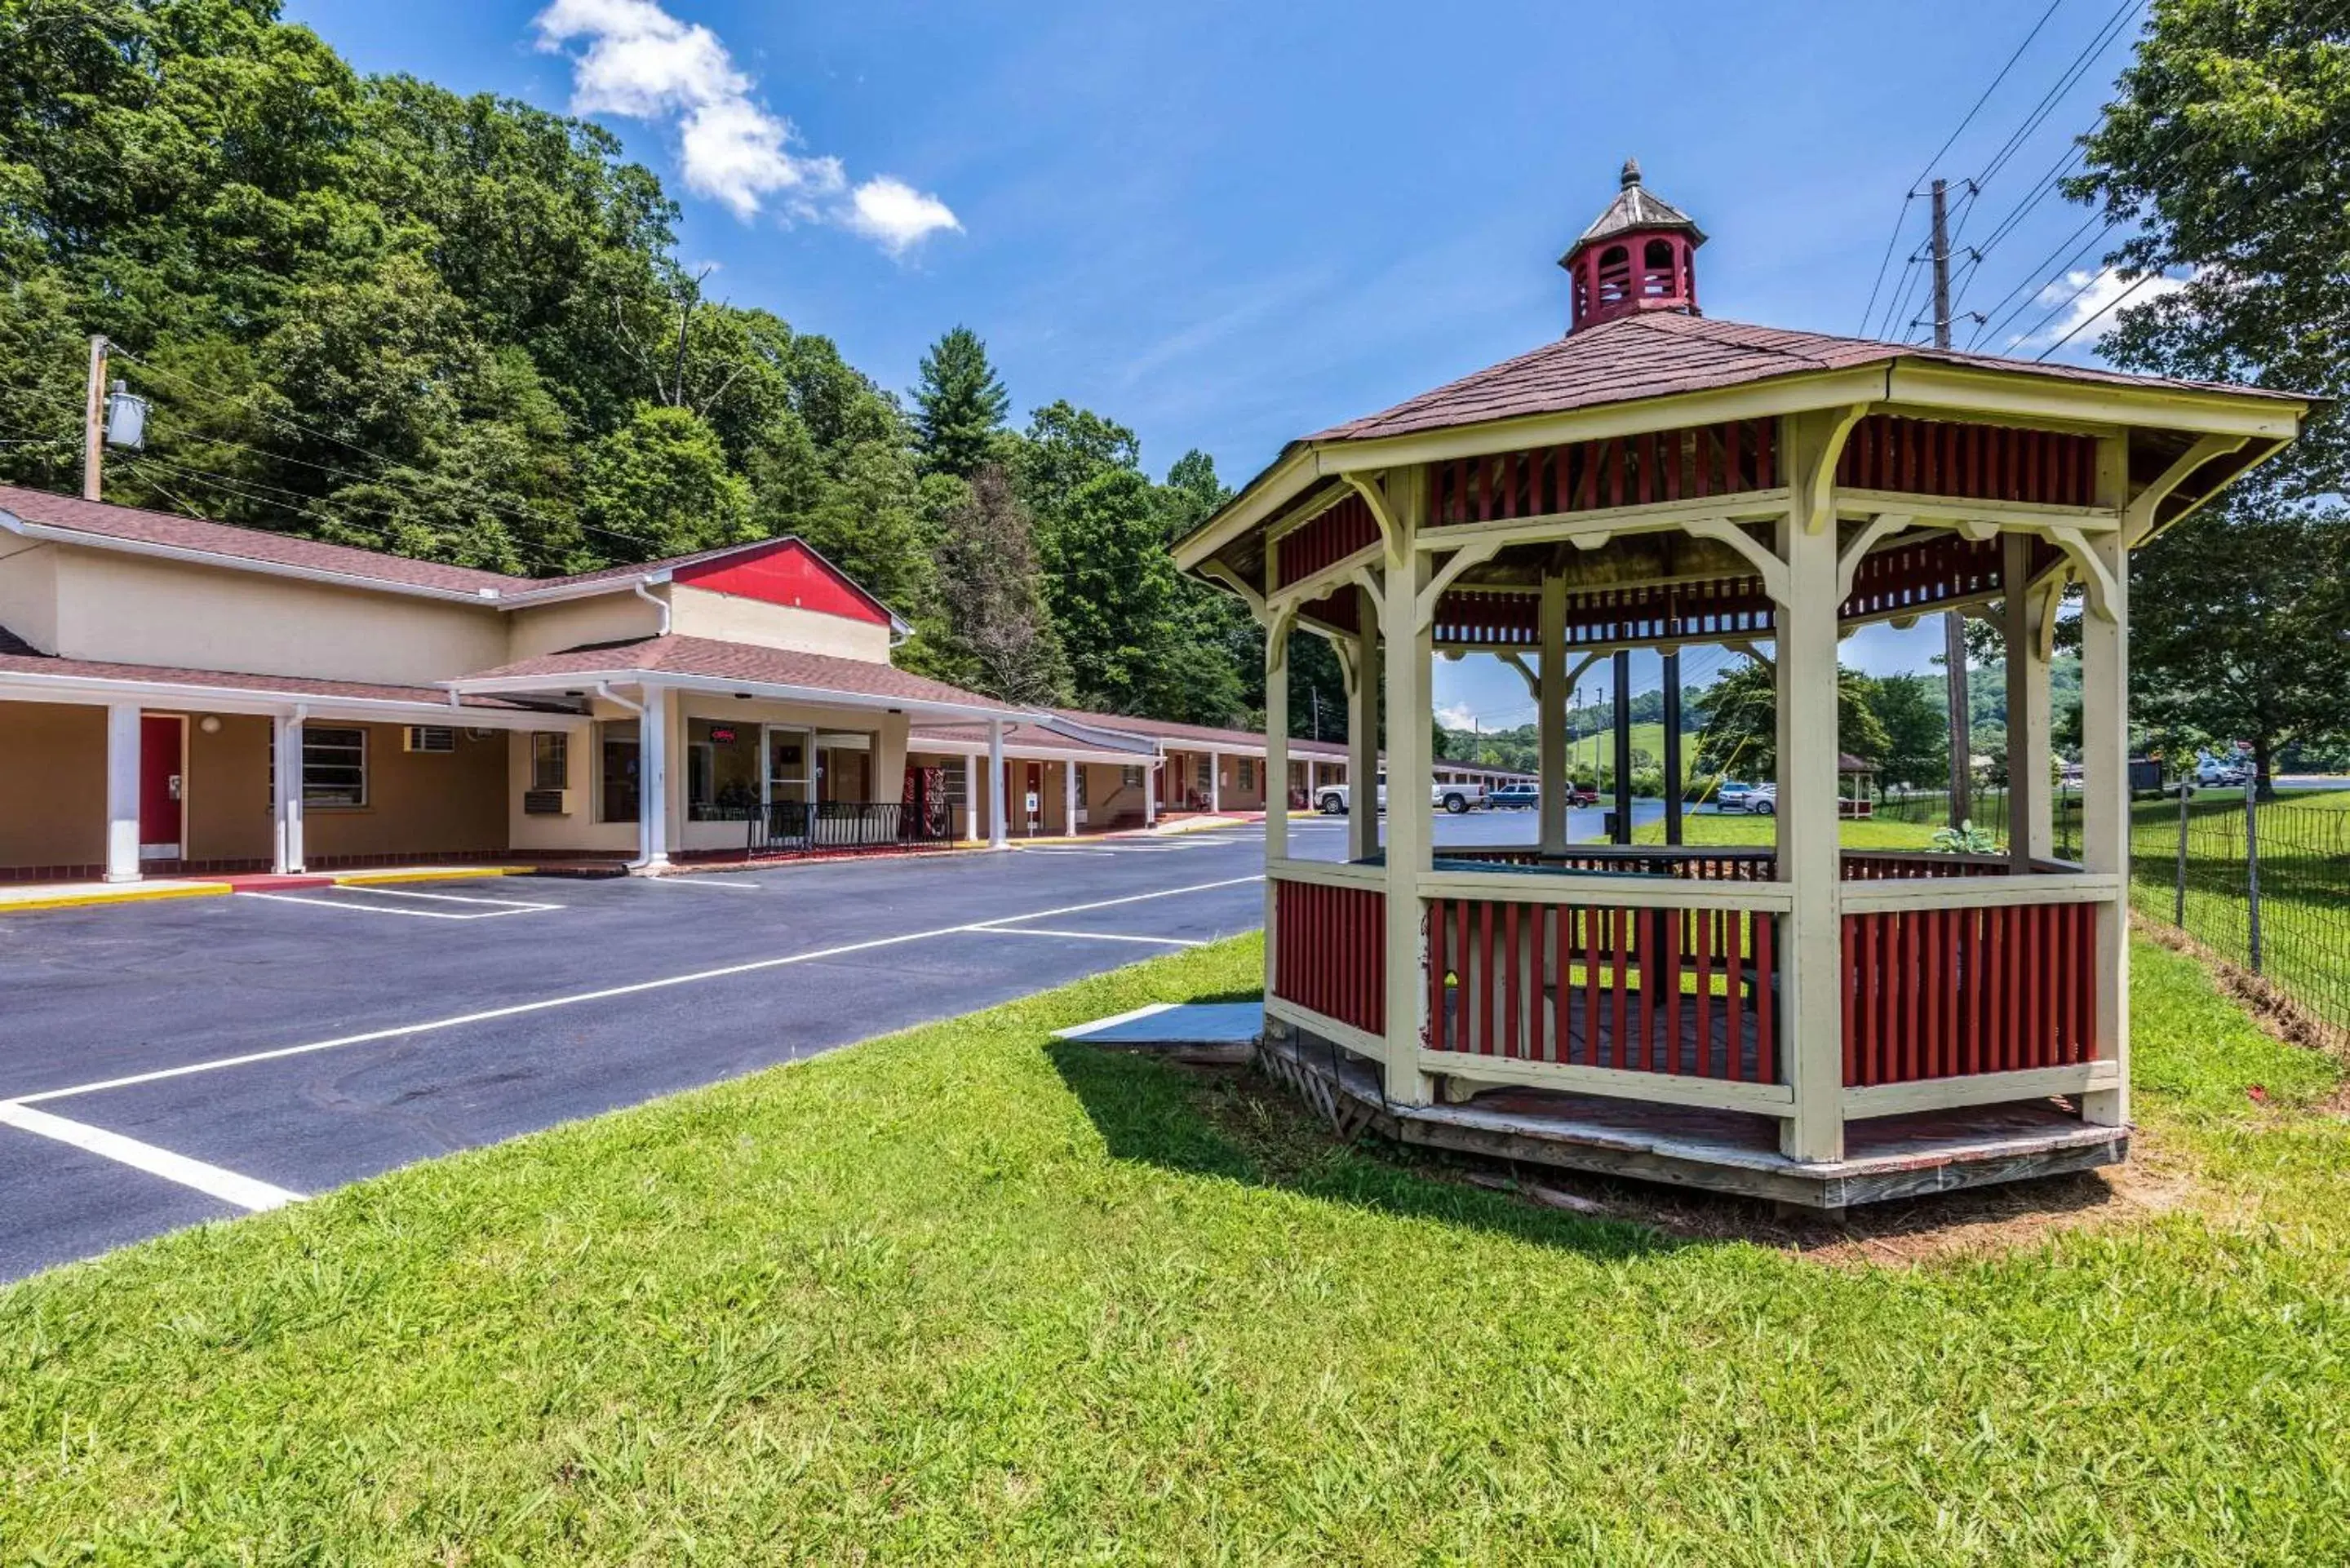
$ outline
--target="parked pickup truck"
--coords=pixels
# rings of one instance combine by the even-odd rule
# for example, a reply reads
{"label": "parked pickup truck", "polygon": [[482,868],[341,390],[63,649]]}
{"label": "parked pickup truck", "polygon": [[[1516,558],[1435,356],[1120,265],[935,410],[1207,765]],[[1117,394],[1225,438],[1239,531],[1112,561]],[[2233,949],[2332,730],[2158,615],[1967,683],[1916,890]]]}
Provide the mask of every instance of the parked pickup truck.
{"label": "parked pickup truck", "polygon": [[[1430,804],[1452,815],[1460,815],[1486,803],[1486,793],[1482,784],[1431,783]],[[1322,785],[1315,796],[1315,806],[1321,814],[1333,815],[1347,815],[1350,809],[1349,785],[1343,784]],[[1387,810],[1387,779],[1382,775],[1378,782],[1377,810]]]}

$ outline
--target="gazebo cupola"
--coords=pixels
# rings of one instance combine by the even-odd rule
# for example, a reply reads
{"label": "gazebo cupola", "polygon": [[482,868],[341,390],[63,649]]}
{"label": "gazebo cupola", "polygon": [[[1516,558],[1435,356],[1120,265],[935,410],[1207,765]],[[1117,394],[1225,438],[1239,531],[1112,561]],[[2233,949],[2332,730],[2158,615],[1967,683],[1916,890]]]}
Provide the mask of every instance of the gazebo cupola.
{"label": "gazebo cupola", "polygon": [[1625,316],[1655,310],[1698,316],[1693,253],[1707,238],[1689,216],[1644,189],[1637,160],[1626,160],[1618,195],[1559,261],[1573,279],[1571,333]]}

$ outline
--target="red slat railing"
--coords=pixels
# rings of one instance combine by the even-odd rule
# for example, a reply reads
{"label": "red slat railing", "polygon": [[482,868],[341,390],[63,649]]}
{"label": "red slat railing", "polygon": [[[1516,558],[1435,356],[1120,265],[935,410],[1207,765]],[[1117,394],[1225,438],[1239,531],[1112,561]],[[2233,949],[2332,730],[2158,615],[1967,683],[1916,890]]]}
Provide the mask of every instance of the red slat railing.
{"label": "red slat railing", "polygon": [[1438,898],[1429,903],[1430,1049],[1519,1061],[1623,1069],[1757,1083],[1777,1083],[1777,915],[1763,912]]}
{"label": "red slat railing", "polygon": [[1864,1086],[2082,1064],[2095,1050],[2095,902],[2067,903],[1872,911],[1843,917],[1842,1017],[1846,1085]]}
{"label": "red slat railing", "polygon": [[1384,1034],[1386,1015],[1386,943],[1385,895],[1380,889],[1279,880],[1275,881],[1274,994],[1286,1002],[1374,1034]]}

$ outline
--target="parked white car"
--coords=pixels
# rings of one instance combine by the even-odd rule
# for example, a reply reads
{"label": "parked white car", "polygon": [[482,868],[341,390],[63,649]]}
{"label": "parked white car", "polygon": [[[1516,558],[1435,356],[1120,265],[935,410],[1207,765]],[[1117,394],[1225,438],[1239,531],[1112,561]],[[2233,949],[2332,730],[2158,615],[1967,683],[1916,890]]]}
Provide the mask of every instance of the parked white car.
{"label": "parked white car", "polygon": [[1774,815],[1776,808],[1776,783],[1751,784],[1726,783],[1720,786],[1715,797],[1718,809],[1726,812],[1742,812],[1753,815]]}
{"label": "parked white car", "polygon": [[[1430,804],[1452,815],[1460,815],[1485,803],[1485,790],[1482,784],[1431,783]],[[1343,784],[1322,785],[1315,796],[1315,808],[1324,815],[1347,815],[1350,809],[1349,785]],[[1386,776],[1381,774],[1378,783],[1378,810],[1384,812],[1388,805]]]}

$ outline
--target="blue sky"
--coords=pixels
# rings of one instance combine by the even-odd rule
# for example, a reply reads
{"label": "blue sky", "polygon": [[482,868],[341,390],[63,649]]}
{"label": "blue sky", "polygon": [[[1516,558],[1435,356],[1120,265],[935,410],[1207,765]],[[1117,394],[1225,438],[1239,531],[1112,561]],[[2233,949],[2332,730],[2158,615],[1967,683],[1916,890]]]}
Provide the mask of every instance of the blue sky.
{"label": "blue sky", "polygon": [[[2110,0],[1691,3],[1630,13],[1583,4],[1184,5],[761,5],[730,0],[290,0],[287,17],[312,26],[359,67],[594,113],[682,200],[684,257],[715,266],[711,290],[834,337],[853,364],[903,389],[926,344],[958,322],[986,337],[1019,413],[1063,396],[1135,427],[1154,472],[1197,446],[1238,484],[1295,434],[1376,409],[1557,335],[1566,314],[1558,253],[1611,195],[1621,160],[1638,156],[1652,189],[1694,214],[1711,238],[1699,256],[1700,301],[1710,316],[1846,333],[1857,332],[1898,216],[1905,216],[1871,332],[1910,336],[1889,289],[1924,233],[1924,202],[1902,198],[2037,23],[2014,67],[1934,169],[1956,181],[1993,169],[1958,242],[1980,242],[2035,190],[2109,94],[2137,24]],[[1965,282],[1959,307],[1999,311],[1983,348],[2038,349],[2111,296],[2080,210],[2050,194],[2022,213]],[[1440,702],[1494,725],[1525,717],[1518,677],[1483,659],[1439,666]],[[1875,628],[1846,645],[1846,659],[1872,670],[1922,668],[1939,636]],[[2067,86],[2064,75],[2108,23],[2119,28]],[[2054,89],[2045,116],[2001,162],[1999,151]],[[2094,354],[2095,323],[2059,354]]]}

